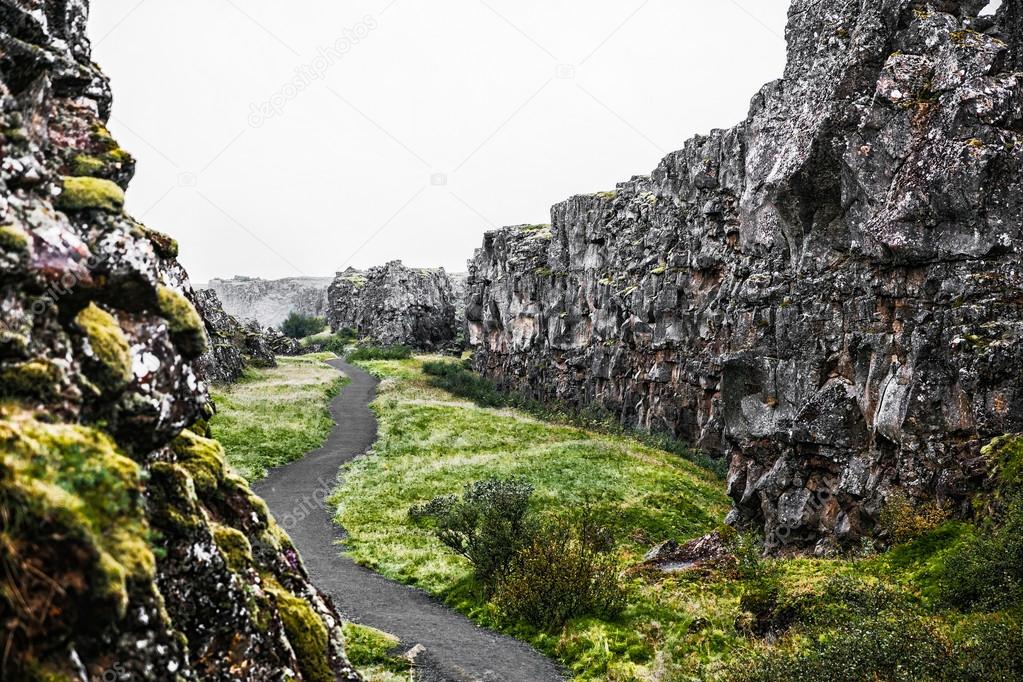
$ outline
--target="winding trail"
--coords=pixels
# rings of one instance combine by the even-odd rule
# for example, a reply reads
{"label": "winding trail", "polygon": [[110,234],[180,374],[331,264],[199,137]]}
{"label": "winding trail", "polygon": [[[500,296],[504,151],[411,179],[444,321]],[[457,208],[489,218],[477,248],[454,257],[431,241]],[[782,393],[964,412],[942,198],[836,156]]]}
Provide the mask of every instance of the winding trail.
{"label": "winding trail", "polygon": [[527,644],[479,627],[420,590],[398,584],[356,564],[342,553],[337,543],[344,538],[343,530],[334,524],[324,499],[334,487],[339,466],[367,452],[377,438],[377,420],[368,406],[375,396],[377,380],[371,375],[338,359],[328,362],[351,379],[329,408],[336,424],[324,446],[298,461],[275,470],[253,487],[292,538],[314,583],[331,596],[345,618],[386,631],[400,638],[403,652],[421,646],[414,662],[422,682],[561,682],[565,679],[556,665]]}

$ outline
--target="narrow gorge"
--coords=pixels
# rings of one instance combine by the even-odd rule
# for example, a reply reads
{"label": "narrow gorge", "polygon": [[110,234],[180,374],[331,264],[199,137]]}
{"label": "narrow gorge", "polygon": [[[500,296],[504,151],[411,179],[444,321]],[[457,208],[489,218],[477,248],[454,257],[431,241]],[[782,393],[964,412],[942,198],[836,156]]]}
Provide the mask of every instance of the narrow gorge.
{"label": "narrow gorge", "polygon": [[[480,15],[555,60],[542,88],[448,174],[415,150],[470,141],[477,101],[513,91],[512,82],[428,81],[453,130],[436,129],[418,98],[393,84],[395,65],[420,79],[447,57],[412,49],[444,5],[385,2],[350,30],[293,8],[264,23],[255,17],[281,8],[226,2],[229,19],[309,65],[290,68],[300,78],[330,62],[305,88],[280,89],[237,136],[198,174],[143,141],[172,168],[176,184],[146,211],[134,215],[136,160],[110,133],[131,130],[113,114],[112,86],[89,42],[89,0],[0,0],[0,681],[491,682],[918,682],[1023,680],[1023,32],[1023,0],[790,0],[783,75],[754,93],[744,121],[689,139],[645,175],[553,205],[549,223],[497,227],[487,216],[509,215],[518,176],[549,162],[513,158],[511,121],[558,88],[584,91],[586,61],[615,41],[636,46],[625,25],[647,11],[643,37],[677,7],[643,2],[576,67],[541,45],[595,30],[577,14],[555,25],[558,3],[521,3],[516,9],[551,31],[534,38],[485,1]],[[202,115],[276,79],[279,55],[230,53],[245,64],[216,78]],[[218,232],[197,215],[229,223],[253,238],[228,254],[185,241]],[[457,55],[497,74],[503,34],[481,33],[490,53],[459,42]],[[561,105],[535,117],[545,136],[588,125]],[[194,29],[173,39],[194,50],[220,18],[182,5]],[[700,65],[647,62],[626,54],[640,93],[639,70],[657,68],[664,81]],[[338,113],[353,114],[381,137],[369,154]],[[343,34],[331,47],[293,49],[291,33],[321,37],[314,29]],[[463,244],[468,272],[448,261],[439,225]],[[480,221],[469,235],[450,216],[424,214],[448,203]],[[451,33],[468,41],[481,24],[464,8]],[[717,60],[736,58],[744,47],[726,26]],[[576,190],[545,175],[543,203]],[[162,66],[197,79],[180,50]],[[249,185],[257,171],[276,179],[266,196]],[[620,159],[586,132],[587,154]],[[612,24],[624,6],[585,6]],[[477,203],[468,176],[500,197]],[[319,3],[317,12],[355,16],[346,4]],[[291,221],[280,243],[257,235],[279,229],[281,214]],[[413,124],[377,123],[377,108]],[[146,40],[164,27],[148,14]],[[153,8],[142,0],[120,22]],[[736,1],[733,9],[774,32]]]}

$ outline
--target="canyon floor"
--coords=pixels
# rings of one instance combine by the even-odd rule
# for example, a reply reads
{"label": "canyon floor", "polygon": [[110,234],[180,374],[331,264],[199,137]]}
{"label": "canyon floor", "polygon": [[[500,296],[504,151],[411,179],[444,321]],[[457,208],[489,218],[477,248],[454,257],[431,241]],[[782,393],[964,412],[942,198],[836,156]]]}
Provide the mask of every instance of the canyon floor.
{"label": "canyon floor", "polygon": [[[576,682],[674,682],[699,679],[726,680],[1019,679],[1012,641],[1020,629],[1017,592],[997,586],[982,607],[962,585],[1008,585],[997,560],[1014,552],[987,538],[1017,536],[1010,527],[983,529],[939,515],[927,520],[908,512],[893,528],[903,535],[888,551],[872,546],[830,557],[761,557],[758,537],[733,535],[730,560],[697,569],[663,573],[644,564],[644,553],[663,540],[685,541],[712,531],[730,532],[720,524],[728,507],[721,476],[635,435],[502,403],[501,394],[450,358],[346,361],[323,354],[281,359],[278,369],[250,370],[240,383],[220,390],[212,431],[225,442],[232,467],[245,472],[295,543],[317,585],[332,596],[346,619],[349,655],[370,682],[408,681],[410,665],[397,655],[414,649],[417,680],[572,680]],[[535,488],[532,504],[543,514],[564,514],[588,505],[615,534],[629,600],[617,617],[579,617],[550,632],[507,620],[474,583],[472,567],[409,517],[409,508],[443,495],[455,495],[476,480],[525,476]],[[964,565],[976,555],[980,573],[964,573]]]}
{"label": "canyon floor", "polygon": [[564,679],[556,665],[518,640],[480,628],[422,591],[399,584],[355,563],[351,558],[341,555],[338,545],[344,541],[344,531],[333,523],[330,512],[324,505],[326,495],[332,488],[339,466],[367,452],[377,438],[377,421],[368,406],[375,396],[377,379],[360,369],[336,359],[329,363],[347,376],[349,383],[330,405],[336,425],[322,447],[290,465],[277,468],[255,486],[300,551],[308,571],[318,586],[332,597],[345,618],[398,636],[403,650],[417,649],[416,664],[419,679],[458,682],[490,681],[499,682],[553,682]]}

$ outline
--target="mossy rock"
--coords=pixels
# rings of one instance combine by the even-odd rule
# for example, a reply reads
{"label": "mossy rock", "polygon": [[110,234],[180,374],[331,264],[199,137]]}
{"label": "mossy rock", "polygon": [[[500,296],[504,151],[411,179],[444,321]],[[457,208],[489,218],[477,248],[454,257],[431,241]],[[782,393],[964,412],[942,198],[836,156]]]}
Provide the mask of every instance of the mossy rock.
{"label": "mossy rock", "polygon": [[[140,469],[136,463],[121,453],[110,437],[96,430],[80,426],[41,423],[32,414],[14,409],[7,412],[0,421],[0,473],[0,499],[17,511],[18,520],[14,527],[15,535],[22,534],[24,543],[38,542],[49,531],[50,537],[71,538],[83,550],[63,558],[70,566],[78,563],[83,583],[77,588],[87,590],[95,604],[105,604],[114,611],[105,615],[112,620],[122,618],[128,605],[128,581],[152,581],[155,574],[155,559],[149,546]],[[91,620],[103,614],[97,612],[85,614]],[[53,606],[60,610],[60,596]],[[0,602],[6,597],[0,589]]]}
{"label": "mossy rock", "polygon": [[296,655],[303,678],[311,682],[332,682],[336,679],[331,667],[328,654],[329,638],[327,626],[308,601],[293,594],[284,588],[273,576],[264,575],[264,588],[274,597],[287,636]]}
{"label": "mossy rock", "polygon": [[101,210],[112,212],[119,212],[123,207],[125,199],[124,191],[116,183],[105,179],[89,177],[67,176],[63,178],[63,190],[56,203],[58,208],[66,211]]}
{"label": "mossy rock", "polygon": [[68,169],[71,176],[82,177],[96,177],[102,174],[107,165],[102,158],[86,155],[76,155],[68,165]]}
{"label": "mossy rock", "polygon": [[192,478],[196,491],[200,493],[215,493],[225,477],[225,457],[223,448],[219,442],[199,436],[191,431],[185,430],[172,442],[171,447],[177,457],[179,463]]}
{"label": "mossy rock", "polygon": [[167,320],[169,330],[175,342],[183,354],[190,358],[197,357],[206,351],[207,343],[204,325],[199,314],[191,302],[180,292],[173,288],[160,285],[157,290],[157,302],[160,315]]}
{"label": "mossy rock", "polygon": [[56,364],[46,358],[39,358],[12,365],[0,370],[0,391],[10,394],[36,397],[44,399],[52,398],[58,393],[65,379],[64,371]]}
{"label": "mossy rock", "polygon": [[0,249],[10,252],[24,252],[28,247],[29,239],[29,235],[24,229],[17,225],[10,224],[0,226]]}
{"label": "mossy rock", "polygon": [[95,372],[97,380],[103,389],[112,392],[120,391],[130,382],[133,376],[130,345],[117,320],[108,312],[92,303],[76,315],[75,324],[85,336],[97,367]]}
{"label": "mossy rock", "polygon": [[229,568],[235,572],[242,572],[253,567],[254,563],[251,544],[242,532],[234,528],[219,524],[214,524],[212,530],[214,541],[224,558]]}

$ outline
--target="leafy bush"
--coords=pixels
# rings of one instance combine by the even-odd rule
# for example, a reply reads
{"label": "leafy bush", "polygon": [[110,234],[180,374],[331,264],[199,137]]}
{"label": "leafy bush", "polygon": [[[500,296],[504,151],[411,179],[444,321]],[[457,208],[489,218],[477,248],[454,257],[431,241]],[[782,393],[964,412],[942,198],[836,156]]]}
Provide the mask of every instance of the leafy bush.
{"label": "leafy bush", "polygon": [[967,537],[954,547],[944,559],[940,587],[941,601],[946,605],[962,609],[996,609],[1023,603],[1023,493],[1004,500],[1004,513],[978,532]]}
{"label": "leafy bush", "polygon": [[297,312],[292,312],[281,325],[280,329],[287,336],[294,339],[301,339],[318,333],[324,330],[326,323],[323,317],[307,316]]}
{"label": "leafy bush", "polygon": [[369,345],[367,346],[361,346],[348,353],[347,360],[352,361],[397,360],[409,359],[412,355],[412,351],[409,347],[401,345],[385,346],[377,346]]}
{"label": "leafy bush", "polygon": [[789,682],[793,680],[813,680],[817,682],[860,682],[864,680],[908,682],[942,679],[951,661],[942,639],[925,620],[909,615],[892,612],[878,617],[855,620],[833,630],[809,638],[806,648],[786,648],[758,649],[733,661],[726,679],[738,682]]}
{"label": "leafy bush", "polygon": [[951,510],[948,504],[932,501],[915,504],[904,491],[897,489],[888,496],[879,518],[879,525],[893,544],[901,544],[917,538],[936,529],[951,518]]}
{"label": "leafy bush", "polygon": [[620,579],[618,562],[611,533],[585,514],[580,519],[554,518],[540,524],[528,540],[515,555],[505,576],[498,585],[494,601],[501,613],[511,621],[521,621],[539,629],[550,630],[561,627],[570,619],[584,615],[593,615],[605,618],[615,617],[624,609],[627,595]]}
{"label": "leafy bush", "polygon": [[348,351],[350,346],[357,340],[357,334],[354,330],[348,329],[343,329],[331,335],[324,345],[324,350],[331,352],[340,357],[344,357]]}
{"label": "leafy bush", "polygon": [[530,536],[527,514],[534,487],[522,478],[506,479],[489,479],[471,483],[466,486],[462,497],[448,496],[438,497],[423,505],[413,507],[409,512],[410,518],[417,522],[432,522],[437,536],[444,544],[473,563],[476,580],[489,592],[507,571],[516,554]]}

